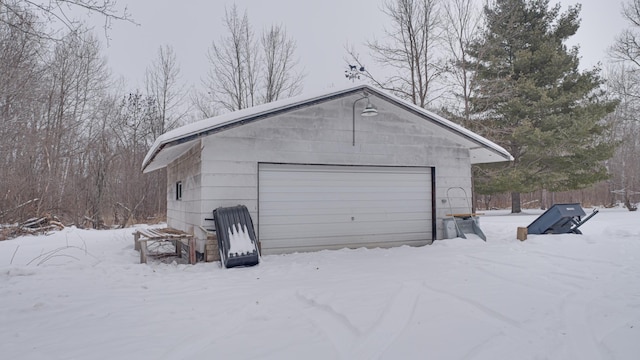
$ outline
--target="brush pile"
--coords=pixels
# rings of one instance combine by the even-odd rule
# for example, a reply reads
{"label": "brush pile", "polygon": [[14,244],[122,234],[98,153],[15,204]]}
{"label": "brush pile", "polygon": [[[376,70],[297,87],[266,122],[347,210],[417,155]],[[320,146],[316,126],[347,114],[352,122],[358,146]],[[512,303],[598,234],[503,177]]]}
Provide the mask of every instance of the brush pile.
{"label": "brush pile", "polygon": [[19,236],[28,235],[34,235],[45,234],[50,232],[64,229],[65,225],[56,217],[49,214],[45,216],[27,219],[26,221],[12,225],[0,225],[0,241],[14,238]]}

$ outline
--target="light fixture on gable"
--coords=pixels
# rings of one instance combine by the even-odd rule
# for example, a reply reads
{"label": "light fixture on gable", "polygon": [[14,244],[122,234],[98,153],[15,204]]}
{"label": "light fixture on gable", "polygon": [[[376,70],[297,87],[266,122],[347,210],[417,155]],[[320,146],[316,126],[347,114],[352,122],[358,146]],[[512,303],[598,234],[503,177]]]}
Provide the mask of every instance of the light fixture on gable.
{"label": "light fixture on gable", "polygon": [[377,116],[378,114],[378,112],[376,108],[372,105],[367,96],[367,104],[363,110],[361,114],[361,116],[366,117],[370,117]]}
{"label": "light fixture on gable", "polygon": [[356,103],[362,100],[366,99],[367,103],[361,114],[362,117],[370,117],[377,116],[378,112],[376,108],[371,103],[369,98],[369,94],[365,90],[362,97],[359,98],[354,101],[352,107],[352,128],[353,134],[352,139],[352,145],[355,146],[355,111]]}

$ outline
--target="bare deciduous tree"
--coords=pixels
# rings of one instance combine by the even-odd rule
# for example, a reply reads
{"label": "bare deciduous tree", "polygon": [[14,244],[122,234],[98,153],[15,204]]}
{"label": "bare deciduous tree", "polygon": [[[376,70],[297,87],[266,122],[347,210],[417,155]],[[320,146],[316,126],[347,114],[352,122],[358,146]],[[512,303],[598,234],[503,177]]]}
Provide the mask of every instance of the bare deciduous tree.
{"label": "bare deciduous tree", "polygon": [[48,28],[35,28],[28,26],[24,26],[24,22],[20,19],[34,15],[40,18],[45,19],[50,26],[54,26],[58,25],[67,30],[65,34],[79,34],[86,31],[83,23],[74,16],[73,12],[78,10],[101,15],[104,19],[104,23],[103,27],[106,34],[111,25],[112,21],[116,20],[133,21],[126,7],[119,7],[116,0],[0,0],[0,22],[3,22],[24,32],[28,32],[39,37],[50,39],[60,39],[55,34],[55,29]]}
{"label": "bare deciduous tree", "polygon": [[[446,69],[445,61],[442,55],[442,30],[440,0],[388,0],[384,2],[382,11],[388,16],[391,22],[391,29],[385,29],[386,39],[369,41],[366,45],[372,53],[374,59],[378,64],[394,70],[395,74],[383,80],[375,77],[368,71],[363,74],[382,88],[391,91],[421,107],[426,107],[439,96],[439,90],[436,85]],[[364,65],[358,54],[352,49],[348,49],[349,55],[360,67]]]}
{"label": "bare deciduous tree", "polygon": [[637,155],[640,150],[640,122],[636,116],[640,110],[640,0],[629,0],[623,6],[623,14],[630,26],[619,35],[610,49],[610,55],[616,63],[615,67],[610,70],[609,81],[610,88],[620,101],[620,105],[610,119],[613,124],[614,140],[619,141],[620,145],[614,156],[608,163],[609,169],[612,174],[610,190],[622,197],[627,207],[631,210],[637,209],[635,202],[640,201],[640,166],[637,159]]}
{"label": "bare deciduous tree", "polygon": [[83,219],[90,222],[91,227],[98,229],[105,226],[105,215],[109,213],[119,192],[114,186],[116,182],[112,179],[115,168],[114,163],[118,155],[116,151],[114,139],[114,132],[110,125],[117,114],[117,99],[113,96],[106,96],[100,100],[96,110],[92,114],[85,132],[86,140],[85,149],[81,155],[81,167],[87,170],[81,174],[76,174],[76,191],[82,194],[86,194],[86,205],[80,204],[76,207],[82,209],[86,208]]}
{"label": "bare deciduous tree", "polygon": [[620,142],[619,146],[611,159],[607,161],[607,166],[612,176],[608,183],[613,199],[622,201],[631,210],[637,208],[636,204],[640,199],[640,163],[637,155],[640,151],[640,122],[637,115],[640,110],[640,73],[623,64],[619,64],[609,70],[608,84],[610,91],[621,101],[616,110],[608,119],[612,126],[612,137],[610,141]]}
{"label": "bare deciduous tree", "polygon": [[42,182],[39,187],[42,210],[49,209],[54,210],[62,208],[69,176],[75,172],[77,164],[75,160],[82,150],[81,141],[88,115],[106,89],[108,74],[104,57],[100,53],[100,46],[96,38],[90,34],[86,34],[81,38],[71,35],[56,43],[49,66],[48,75],[44,80],[46,90],[43,115],[39,130],[41,160],[44,165],[40,175]]}
{"label": "bare deciduous tree", "polygon": [[630,23],[631,27],[623,31],[616,39],[610,50],[610,55],[618,61],[629,62],[635,65],[635,67],[640,68],[640,35],[638,32],[640,29],[640,0],[629,0],[627,3],[623,4],[623,15],[628,22]]}
{"label": "bare deciduous tree", "polygon": [[444,38],[450,55],[450,61],[449,74],[453,83],[454,104],[460,103],[458,115],[462,115],[464,122],[468,123],[470,119],[470,95],[472,87],[472,67],[469,60],[468,50],[470,45],[476,37],[481,23],[482,13],[475,0],[451,0],[444,2],[443,11],[445,22]]}
{"label": "bare deciduous tree", "polygon": [[[29,204],[29,208],[21,208],[15,214],[7,213],[8,220],[24,218],[21,209],[31,216],[54,213],[76,222],[84,215],[87,202],[94,188],[85,186],[93,175],[88,169],[87,145],[92,139],[92,121],[109,84],[109,75],[97,39],[89,33],[68,34],[54,41],[39,37],[38,18],[33,14],[26,12],[20,14],[20,19],[8,19],[0,24],[0,105],[0,174],[3,180],[0,184],[1,208],[10,208],[18,204]],[[33,26],[35,31],[24,31],[24,26]],[[10,25],[20,22],[22,27],[18,28]]]}
{"label": "bare deciduous tree", "polygon": [[[13,221],[18,219],[36,203],[37,196],[34,191],[39,165],[37,161],[37,133],[41,111],[42,91],[40,84],[41,77],[46,73],[46,67],[41,60],[48,52],[46,45],[34,34],[41,30],[36,15],[26,13],[21,16],[11,13],[0,13],[0,49],[0,180],[0,209],[10,209],[22,204],[28,203],[30,208],[19,207],[14,211],[3,213],[6,220]],[[20,24],[20,28],[8,25],[9,23]],[[22,31],[27,27],[31,31]]]}
{"label": "bare deciduous tree", "polygon": [[296,42],[288,37],[285,29],[281,26],[274,26],[263,32],[261,42],[264,55],[264,89],[263,102],[267,103],[277,100],[282,96],[290,97],[300,93],[302,86],[303,75],[295,71],[299,61],[295,58]]}
{"label": "bare deciduous tree", "polygon": [[234,4],[231,9],[225,11],[224,23],[228,33],[226,37],[221,38],[219,42],[214,42],[207,53],[211,68],[204,84],[220,106],[229,111],[234,111],[253,106],[257,104],[258,58],[258,49],[246,10],[241,18],[238,12],[237,6]]}
{"label": "bare deciduous tree", "polygon": [[167,47],[160,49],[159,59],[150,66],[147,75],[148,95],[137,92],[123,99],[111,94],[113,85],[98,39],[89,30],[70,31],[54,39],[40,35],[43,31],[42,19],[27,9],[19,13],[6,13],[5,0],[0,1],[0,121],[0,222],[16,222],[35,216],[56,215],[68,223],[99,228],[114,222],[124,225],[131,219],[143,220],[165,211],[165,183],[160,174],[144,175],[140,172],[140,164],[155,137],[178,123],[183,115],[180,103],[182,90],[177,84],[179,70],[172,50]]}
{"label": "bare deciduous tree", "polygon": [[145,75],[146,88],[147,92],[156,102],[159,117],[151,127],[151,133],[153,140],[165,132],[171,130],[180,125],[188,112],[185,102],[186,94],[185,88],[180,82],[180,70],[175,52],[171,46],[166,45],[159,48],[158,52],[158,56],[147,69]]}
{"label": "bare deciduous tree", "polygon": [[[160,135],[181,125],[186,117],[189,110],[185,101],[187,94],[183,85],[180,81],[180,70],[175,52],[171,46],[166,45],[159,48],[157,57],[147,69],[145,76],[147,93],[154,101],[158,116],[148,118],[153,122],[149,126],[149,146]],[[164,170],[144,175],[147,179],[146,181],[151,184],[150,189],[155,190],[146,197],[151,201],[155,200],[155,209],[147,212],[155,214],[164,213],[166,206],[165,190],[166,184],[166,173]]]}
{"label": "bare deciduous tree", "polygon": [[203,119],[213,117],[219,115],[219,112],[216,103],[214,95],[210,91],[202,90],[195,90],[190,93],[190,100],[193,107],[195,111],[195,117],[198,119]]}
{"label": "bare deciduous tree", "polygon": [[118,113],[111,123],[115,138],[115,151],[117,156],[113,176],[121,181],[121,185],[116,187],[118,192],[114,210],[117,214],[117,222],[122,227],[126,226],[130,219],[138,219],[153,215],[158,203],[155,197],[159,189],[155,186],[153,178],[143,175],[140,170],[140,166],[145,155],[151,145],[151,126],[158,117],[157,107],[154,99],[139,92],[135,92],[124,97],[119,106]]}
{"label": "bare deciduous tree", "polygon": [[234,111],[301,93],[303,75],[295,70],[299,62],[295,57],[296,44],[281,26],[273,26],[266,30],[258,41],[250,24],[246,10],[241,18],[235,5],[225,12],[224,22],[227,32],[226,36],[213,43],[207,54],[211,69],[203,82],[207,93],[199,94],[194,102],[199,111],[204,114],[216,113],[209,104],[214,103],[225,111]]}

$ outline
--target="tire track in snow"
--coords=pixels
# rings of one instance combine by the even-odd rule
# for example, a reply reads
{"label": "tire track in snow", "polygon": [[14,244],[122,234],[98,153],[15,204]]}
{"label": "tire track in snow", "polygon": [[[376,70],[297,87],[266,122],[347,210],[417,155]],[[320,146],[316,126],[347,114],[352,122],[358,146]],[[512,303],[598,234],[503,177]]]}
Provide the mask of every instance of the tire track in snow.
{"label": "tire track in snow", "polygon": [[510,262],[501,261],[490,259],[489,259],[475,255],[464,254],[465,257],[470,259],[477,260],[483,263],[504,266],[520,270],[526,270],[526,267],[518,264],[508,263]]}
{"label": "tire track in snow", "polygon": [[386,305],[377,322],[366,332],[361,331],[343,314],[336,311],[329,305],[319,303],[302,294],[297,293],[298,298],[305,304],[311,306],[311,311],[304,312],[323,332],[331,342],[341,359],[367,359],[376,358],[382,355],[404,330],[409,323],[415,311],[420,292],[419,285],[412,283],[403,283],[400,291],[393,296]]}
{"label": "tire track in snow", "polygon": [[337,353],[344,359],[349,357],[347,351],[350,345],[356,341],[360,332],[344,314],[338,312],[329,305],[319,303],[314,299],[303,294],[297,291],[295,295],[298,300],[304,305],[310,308],[300,312],[311,320],[325,335],[328,339]]}
{"label": "tire track in snow", "polygon": [[518,286],[522,288],[530,291],[534,290],[543,294],[550,295],[550,296],[555,295],[557,293],[547,289],[542,288],[538,286],[537,287],[533,287],[527,282],[501,275],[480,266],[475,266],[476,270],[495,279]]}
{"label": "tire track in snow", "polygon": [[[549,338],[555,338],[555,336],[548,333],[550,329],[546,327],[544,322],[539,322],[537,318],[523,321],[517,320],[490,308],[475,300],[463,295],[459,295],[430,285],[424,281],[423,288],[434,293],[434,296],[441,296],[470,306],[470,310],[478,310],[480,316],[484,315],[485,319],[478,320],[487,323],[486,329],[495,328],[494,335],[468,350],[460,359],[475,359],[484,358],[506,359],[510,358],[535,359],[549,359],[539,352],[549,345]],[[514,354],[521,354],[521,357],[514,357]]]}
{"label": "tire track in snow", "polygon": [[528,253],[536,255],[541,255],[546,258],[551,259],[558,259],[564,261],[571,261],[579,263],[588,263],[613,266],[615,268],[621,268],[621,265],[613,261],[607,260],[602,260],[595,258],[587,258],[589,257],[582,258],[555,254],[547,252],[536,250],[529,250]]}
{"label": "tire track in snow", "polygon": [[494,310],[484,305],[479,302],[466,297],[461,296],[441,289],[437,289],[428,285],[425,283],[423,283],[423,287],[436,293],[446,295],[451,297],[457,300],[472,306],[483,313],[491,318],[495,319],[510,326],[514,328],[520,329],[520,322]]}
{"label": "tire track in snow", "polygon": [[400,292],[395,295],[383,312],[379,321],[366,336],[363,340],[358,343],[351,357],[353,359],[369,359],[376,358],[383,354],[395,341],[403,332],[411,320],[415,312],[420,294],[420,289],[418,285],[414,283],[404,283]]}
{"label": "tire track in snow", "polygon": [[588,306],[597,297],[592,294],[586,295],[586,291],[574,293],[564,298],[562,304],[563,323],[566,328],[566,335],[568,338],[568,354],[569,358],[585,360],[593,359],[598,360],[606,358],[611,358],[609,352],[603,344],[599,341],[591,330],[587,317]]}
{"label": "tire track in snow", "polygon": [[[561,304],[562,312],[562,321],[568,338],[566,350],[571,358],[582,359],[615,359],[614,352],[605,343],[607,338],[621,329],[625,328],[631,319],[623,316],[613,325],[599,336],[594,331],[594,326],[589,321],[589,316],[595,314],[592,309],[592,305],[606,298],[605,294],[626,294],[627,301],[634,296],[628,293],[630,284],[636,284],[637,271],[629,266],[621,267],[617,265],[605,270],[611,272],[604,276],[596,277],[596,283],[587,284],[581,289],[571,293],[564,297]],[[600,283],[607,284],[607,286],[600,285]],[[627,279],[624,281],[615,279]],[[601,274],[605,271],[600,270]],[[602,326],[598,329],[603,330]]]}
{"label": "tire track in snow", "polygon": [[[528,289],[532,289],[531,283],[538,283],[547,285],[552,284],[556,285],[545,289],[539,286],[534,289],[546,294],[557,295],[557,286],[566,287],[573,287],[579,289],[573,283],[564,281],[559,278],[564,276],[580,280],[589,280],[589,277],[585,276],[576,275],[559,271],[547,273],[541,272],[531,274],[531,270],[526,267],[503,261],[499,261],[474,255],[463,255],[466,257],[480,262],[473,265],[477,270],[496,279],[522,286]],[[518,270],[522,273],[515,273],[519,276],[507,276],[500,274],[504,272],[495,272],[482,265],[494,265]],[[522,274],[525,274],[529,277],[544,278],[545,282],[525,281],[522,280]],[[550,264],[546,266],[564,270],[560,267]],[[558,277],[553,276],[551,277],[548,275],[557,275]],[[506,273],[513,275],[510,271]]]}
{"label": "tire track in snow", "polygon": [[[424,289],[432,292],[436,295],[447,297],[468,305],[477,310],[482,314],[486,316],[489,323],[493,323],[499,329],[497,334],[485,341],[469,349],[468,352],[460,359],[470,359],[485,358],[484,351],[503,343],[502,337],[512,339],[515,344],[521,339],[529,339],[530,344],[526,344],[527,348],[534,349],[537,347],[531,343],[541,340],[528,330],[523,328],[522,324],[518,321],[489,308],[474,300],[440,289],[430,286],[425,282],[421,284]],[[490,353],[495,353],[490,349]]]}
{"label": "tire track in snow", "polygon": [[628,276],[621,276],[629,270],[629,266],[623,266],[610,261],[594,261],[590,259],[585,259],[580,261],[595,263],[590,272],[591,276],[585,276],[584,284],[578,284],[582,287],[572,292],[563,297],[560,305],[562,317],[561,321],[566,339],[562,350],[564,358],[572,358],[584,360],[594,359],[613,359],[612,353],[603,342],[609,334],[615,332],[615,328],[602,336],[598,336],[589,320],[589,316],[595,314],[592,310],[592,305],[605,298],[605,293],[618,293],[619,286],[626,288],[633,281],[615,281],[620,278],[628,278]]}

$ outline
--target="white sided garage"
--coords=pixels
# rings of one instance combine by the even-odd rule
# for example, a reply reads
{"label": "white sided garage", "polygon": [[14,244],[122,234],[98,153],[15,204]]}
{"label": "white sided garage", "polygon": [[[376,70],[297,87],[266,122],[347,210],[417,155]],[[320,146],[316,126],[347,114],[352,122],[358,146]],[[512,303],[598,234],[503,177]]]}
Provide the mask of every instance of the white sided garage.
{"label": "white sided garage", "polygon": [[508,152],[494,143],[460,126],[375,87],[360,84],[315,95],[292,98],[237,111],[187,125],[164,134],[157,139],[148,153],[142,166],[144,172],[167,168],[167,223],[171,227],[201,236],[200,230],[211,228],[212,211],[220,207],[247,206],[263,255],[327,249],[366,247],[419,246],[444,237],[443,220],[447,214],[470,212],[468,199],[449,198],[447,188],[461,188],[471,195],[471,164],[507,161],[513,159]]}

